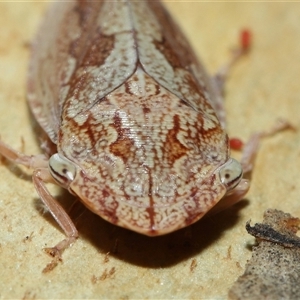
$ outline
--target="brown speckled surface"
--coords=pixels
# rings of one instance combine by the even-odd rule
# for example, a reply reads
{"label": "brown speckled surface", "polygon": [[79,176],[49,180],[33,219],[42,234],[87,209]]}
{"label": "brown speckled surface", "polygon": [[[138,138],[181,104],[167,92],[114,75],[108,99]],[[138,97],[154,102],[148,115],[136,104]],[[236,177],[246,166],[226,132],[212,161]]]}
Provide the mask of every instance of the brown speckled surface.
{"label": "brown speckled surface", "polygon": [[240,276],[231,288],[228,295],[230,300],[240,300],[247,299],[251,300],[264,299],[299,299],[300,295],[299,277],[300,271],[300,239],[296,234],[299,228],[300,223],[300,219],[278,210],[270,209],[264,212],[262,223],[257,223],[251,228],[249,233],[256,237],[256,244],[252,248],[252,257],[247,263],[244,274]]}
{"label": "brown speckled surface", "polygon": [[[63,238],[63,233],[48,214],[44,214],[30,178],[30,171],[12,165],[1,159],[0,170],[0,297],[4,299],[63,298],[148,299],[214,299],[226,298],[229,288],[243,271],[246,261],[252,256],[248,246],[255,240],[245,232],[244,225],[251,218],[253,222],[259,221],[263,212],[268,208],[276,208],[300,217],[298,173],[300,168],[300,131],[281,133],[264,141],[258,156],[251,189],[244,201],[229,210],[201,221],[187,229],[160,238],[148,238],[110,225],[88,211],[78,220],[80,238],[63,256],[64,262],[51,272],[42,275],[42,270],[51,259],[41,250],[46,246],[52,246]],[[299,128],[300,100],[300,69],[299,65],[300,39],[300,3],[274,3],[270,2],[242,3],[177,2],[167,2],[168,7],[186,32],[197,53],[212,73],[229,58],[229,47],[236,45],[239,29],[246,27],[252,29],[254,38],[252,52],[235,66],[226,86],[226,106],[228,114],[228,133],[246,140],[253,131],[270,128],[277,117],[284,117]],[[39,153],[39,144],[32,129],[25,98],[26,71],[29,53],[28,45],[35,33],[44,10],[48,4],[43,2],[0,2],[0,137],[10,145],[29,154]],[[59,198],[68,209],[73,199],[66,193],[61,193]],[[58,189],[53,189],[53,193],[60,193]]]}

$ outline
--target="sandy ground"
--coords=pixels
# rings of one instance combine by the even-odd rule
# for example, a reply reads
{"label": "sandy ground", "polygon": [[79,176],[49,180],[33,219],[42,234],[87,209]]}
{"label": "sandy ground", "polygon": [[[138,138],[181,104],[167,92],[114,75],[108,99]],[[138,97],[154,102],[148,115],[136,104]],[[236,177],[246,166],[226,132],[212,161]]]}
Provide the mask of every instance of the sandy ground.
{"label": "sandy ground", "polygon": [[[2,160],[0,164],[0,295],[1,299],[68,298],[136,299],[226,299],[229,288],[243,271],[246,262],[251,256],[251,246],[255,239],[245,232],[245,224],[250,218],[254,222],[261,221],[263,212],[268,208],[276,208],[290,213],[296,217],[300,216],[298,175],[300,167],[300,131],[280,133],[263,141],[256,163],[251,189],[244,200],[227,211],[201,221],[187,229],[160,238],[148,238],[109,224],[87,210],[77,223],[81,238],[63,254],[63,262],[51,272],[43,275],[42,270],[51,260],[42,250],[45,246],[53,246],[65,236],[49,214],[44,214],[31,180],[30,171],[17,167]],[[289,120],[299,128],[300,96],[300,71],[299,62],[300,40],[300,3],[274,3],[270,2],[242,3],[209,3],[176,1],[167,3],[168,8],[183,28],[199,56],[212,73],[228,60],[230,47],[237,45],[237,38],[241,28],[250,28],[253,33],[253,49],[249,55],[240,60],[232,72],[226,87],[226,105],[228,121],[228,134],[246,140],[252,132],[270,128],[279,116]],[[32,122],[27,110],[25,85],[30,43],[48,4],[43,2],[11,2],[0,2],[0,138],[16,149],[32,154],[39,153],[39,143],[32,128]],[[68,210],[73,200],[68,194],[57,189],[52,189]]]}

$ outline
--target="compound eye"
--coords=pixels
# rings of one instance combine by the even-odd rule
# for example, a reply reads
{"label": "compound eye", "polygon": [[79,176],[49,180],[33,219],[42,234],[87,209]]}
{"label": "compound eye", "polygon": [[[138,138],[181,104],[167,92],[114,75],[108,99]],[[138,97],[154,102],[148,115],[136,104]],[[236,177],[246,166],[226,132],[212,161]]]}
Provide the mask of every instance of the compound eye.
{"label": "compound eye", "polygon": [[67,188],[74,179],[76,174],[76,168],[74,164],[70,161],[64,157],[57,153],[53,155],[52,155],[49,160],[49,166],[50,172],[53,178],[62,186],[66,188]]}
{"label": "compound eye", "polygon": [[243,175],[243,172],[242,167],[240,163],[234,159],[230,158],[232,159],[229,160],[220,168],[219,173],[221,181],[227,188],[227,191],[231,190],[236,187],[239,183]]}

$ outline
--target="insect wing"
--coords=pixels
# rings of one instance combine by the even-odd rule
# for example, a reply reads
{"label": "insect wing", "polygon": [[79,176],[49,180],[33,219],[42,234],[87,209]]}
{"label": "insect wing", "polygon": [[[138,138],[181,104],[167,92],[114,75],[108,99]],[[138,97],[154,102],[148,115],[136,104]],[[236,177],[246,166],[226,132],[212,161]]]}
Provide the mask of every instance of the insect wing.
{"label": "insect wing", "polygon": [[74,115],[90,107],[97,101],[121,84],[126,78],[132,74],[136,66],[137,59],[128,4],[124,2],[82,1],[60,2],[54,4],[46,16],[34,45],[30,68],[30,72],[28,84],[29,102],[35,117],[54,143],[57,143],[57,136],[60,126],[62,112],[66,99],[69,99],[70,115]]}
{"label": "insect wing", "polygon": [[[145,1],[143,2],[132,2],[133,18],[137,33],[136,37],[139,55],[139,59],[145,70],[152,77],[160,84],[176,95],[190,106],[208,118],[218,126],[219,122],[216,117],[213,100],[220,96],[212,81],[207,74],[206,71],[199,62],[185,37],[177,25],[159,1]],[[148,18],[143,18],[146,14]]]}

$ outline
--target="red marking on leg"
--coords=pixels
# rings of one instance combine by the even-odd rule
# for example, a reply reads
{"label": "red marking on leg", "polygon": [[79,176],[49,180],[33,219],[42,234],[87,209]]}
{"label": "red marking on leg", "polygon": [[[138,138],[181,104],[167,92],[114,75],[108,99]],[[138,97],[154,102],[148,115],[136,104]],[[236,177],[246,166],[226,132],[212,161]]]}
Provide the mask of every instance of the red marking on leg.
{"label": "red marking on leg", "polygon": [[240,36],[240,44],[243,51],[248,51],[250,49],[252,42],[252,38],[251,31],[247,29],[245,29],[241,31]]}
{"label": "red marking on leg", "polygon": [[230,138],[229,142],[230,146],[231,149],[234,150],[240,151],[243,148],[244,144],[239,138]]}

